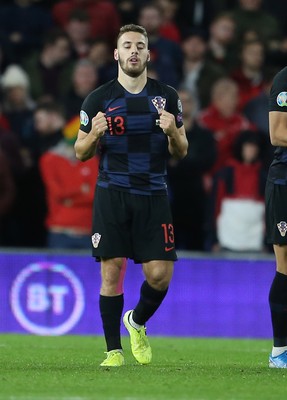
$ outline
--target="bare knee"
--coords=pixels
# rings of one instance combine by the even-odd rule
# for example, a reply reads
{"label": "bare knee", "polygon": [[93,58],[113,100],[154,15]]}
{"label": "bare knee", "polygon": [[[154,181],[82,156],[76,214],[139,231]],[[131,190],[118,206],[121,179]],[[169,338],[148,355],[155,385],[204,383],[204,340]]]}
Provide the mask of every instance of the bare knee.
{"label": "bare knee", "polygon": [[156,274],[152,274],[146,278],[149,285],[153,288],[160,291],[166,290],[169,285],[170,281],[166,275]]}
{"label": "bare knee", "polygon": [[101,287],[100,294],[106,296],[114,296],[120,294],[121,290],[121,280],[123,277],[125,270],[125,259],[121,258],[115,258],[111,259],[106,259],[101,261]]}
{"label": "bare knee", "polygon": [[173,272],[173,263],[171,262],[152,261],[144,264],[143,267],[146,279],[149,285],[156,290],[162,291],[167,289],[171,280]]}

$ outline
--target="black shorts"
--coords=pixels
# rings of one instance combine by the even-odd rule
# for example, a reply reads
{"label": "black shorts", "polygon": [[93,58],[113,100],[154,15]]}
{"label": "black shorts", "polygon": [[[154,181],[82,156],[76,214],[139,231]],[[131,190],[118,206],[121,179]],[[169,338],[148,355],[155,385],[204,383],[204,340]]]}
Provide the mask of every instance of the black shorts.
{"label": "black shorts", "polygon": [[132,259],[137,263],[155,260],[165,260],[176,261],[177,257],[175,249],[173,224],[168,197],[165,195],[152,195],[154,196],[130,194],[126,192],[102,188],[97,186],[95,197],[93,215],[93,234],[92,238],[93,246],[93,255],[98,260],[102,258],[107,258],[124,257]]}
{"label": "black shorts", "polygon": [[266,224],[266,235],[267,243],[276,244],[287,245],[287,186],[275,184],[271,182],[267,181],[266,186],[265,192]]}

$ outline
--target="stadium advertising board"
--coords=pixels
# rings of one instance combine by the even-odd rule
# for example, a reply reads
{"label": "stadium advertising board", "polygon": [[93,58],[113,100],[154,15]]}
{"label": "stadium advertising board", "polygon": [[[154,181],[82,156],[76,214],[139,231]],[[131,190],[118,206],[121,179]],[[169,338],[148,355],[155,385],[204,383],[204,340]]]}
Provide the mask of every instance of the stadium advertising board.
{"label": "stadium advertising board", "polygon": [[[271,338],[271,327],[268,304],[268,290],[274,274],[274,261],[261,259],[216,259],[200,257],[181,257],[175,266],[174,276],[167,297],[156,315],[148,324],[148,331],[150,335],[170,336]],[[79,334],[88,335],[102,335],[102,325],[99,314],[98,305],[100,278],[99,266],[90,255],[38,253],[20,253],[0,252],[0,332],[45,335]],[[125,281],[125,310],[132,308],[136,303],[143,278],[141,267],[129,261]]]}

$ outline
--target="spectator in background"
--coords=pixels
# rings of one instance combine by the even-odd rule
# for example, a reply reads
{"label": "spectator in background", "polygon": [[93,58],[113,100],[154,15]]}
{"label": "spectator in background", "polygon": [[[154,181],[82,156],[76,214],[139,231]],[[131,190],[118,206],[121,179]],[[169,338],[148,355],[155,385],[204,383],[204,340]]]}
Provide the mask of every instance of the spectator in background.
{"label": "spectator in background", "polygon": [[268,116],[269,110],[269,101],[270,91],[275,74],[280,70],[276,67],[267,67],[264,71],[263,75],[262,88],[257,95],[250,99],[245,105],[243,109],[243,114],[257,127],[259,131],[263,132],[269,140],[269,120]]}
{"label": "spectator in background", "polygon": [[181,40],[181,35],[179,27],[177,26],[176,19],[177,11],[180,3],[176,0],[156,0],[155,3],[160,9],[162,14],[162,22],[160,30],[160,35],[163,37],[173,41],[180,44]]}
{"label": "spectator in background", "polygon": [[8,162],[5,155],[0,146],[0,246],[3,246],[5,243],[5,228],[2,224],[3,217],[5,217],[13,205],[15,197],[15,185],[12,174],[10,170]]}
{"label": "spectator in background", "polygon": [[234,9],[234,8],[237,4],[237,1],[239,0],[216,0],[214,3],[215,14],[218,14],[222,12],[227,11]]}
{"label": "spectator in background", "polygon": [[221,250],[238,251],[260,251],[264,250],[265,232],[264,195],[266,179],[266,170],[263,166],[261,160],[262,154],[261,137],[257,132],[251,131],[241,131],[234,143],[233,156],[227,160],[226,165],[217,172],[215,176],[210,201],[208,224],[209,229],[207,243],[207,250],[217,251]]}
{"label": "spectator in background", "polygon": [[239,99],[238,108],[241,112],[245,106],[250,100],[258,95],[262,91],[264,83],[263,78],[264,71],[265,51],[263,43],[259,40],[252,40],[243,43],[240,53],[240,62],[238,67],[233,69],[230,73],[230,77],[237,83],[239,90]]}
{"label": "spectator in background", "polygon": [[215,14],[217,0],[216,1],[210,0],[181,0],[179,4],[177,15],[177,24],[181,31],[181,36],[184,37],[189,33],[191,27],[197,30],[203,31],[206,35],[208,32],[208,28]]}
{"label": "spectator in background", "polygon": [[73,65],[71,58],[71,43],[69,37],[66,32],[58,29],[53,30],[48,32],[44,40],[41,51],[25,58],[23,62],[23,66],[29,76],[31,87],[31,95],[33,99],[37,101],[48,100],[55,100],[66,93],[70,87],[70,83]]}
{"label": "spectator in background", "polygon": [[224,166],[226,161],[231,157],[234,141],[242,130],[253,129],[252,125],[241,113],[237,111],[239,98],[238,87],[235,82],[228,78],[222,78],[217,81],[212,88],[211,99],[210,105],[199,113],[197,119],[201,126],[212,131],[217,145],[217,158],[215,163],[209,172],[206,177],[206,189],[208,190],[211,185],[213,176],[218,170]]}
{"label": "spectator in background", "polygon": [[75,63],[72,78],[72,86],[67,95],[62,98],[61,102],[64,108],[66,118],[69,119],[79,115],[82,103],[86,96],[97,87],[98,83],[98,76],[97,71],[94,66],[92,62],[88,59],[80,59]]}
{"label": "spectator in background", "polygon": [[217,65],[211,62],[207,58],[207,38],[204,32],[196,30],[192,30],[184,39],[182,43],[182,47],[184,56],[183,67],[183,78],[180,87],[189,90],[194,100],[194,104],[197,112],[208,105],[210,101],[210,96],[211,88],[216,80],[226,75],[223,69]]}
{"label": "spectator in background", "polygon": [[3,44],[4,43],[0,41],[0,77],[10,63],[10,60],[8,60],[8,55],[6,50]]}
{"label": "spectator in background", "polygon": [[[44,187],[40,173],[39,164],[39,160],[42,155],[52,147],[56,145],[63,137],[63,130],[65,123],[64,113],[61,107],[56,103],[49,102],[38,104],[34,111],[31,125],[31,121],[26,128],[27,134],[25,143],[30,153],[31,164],[29,168],[28,172],[25,176],[26,180],[22,179],[22,187],[21,192],[23,195],[19,199],[18,209],[13,216],[16,221],[16,227],[10,224],[14,235],[20,243],[13,243],[16,245],[25,244],[33,247],[43,247],[46,243],[46,236],[45,217],[47,210]],[[28,231],[24,238],[18,237],[21,231]],[[20,221],[23,226],[17,227]]]}
{"label": "spectator in background", "polygon": [[31,119],[35,105],[34,101],[30,98],[30,85],[29,78],[25,71],[20,66],[15,64],[12,64],[7,67],[2,76],[1,80],[3,113],[9,122],[9,125],[12,131],[17,134],[22,144],[25,142],[25,131],[24,129],[27,121]]}
{"label": "spectator in background", "polygon": [[1,129],[5,130],[9,130],[10,129],[10,125],[8,120],[5,115],[4,116],[1,108],[1,102],[0,104],[0,129],[3,130]]}
{"label": "spectator in background", "polygon": [[257,33],[259,38],[263,41],[268,48],[274,46],[274,41],[277,42],[282,36],[282,28],[278,19],[275,18],[270,14],[264,10],[262,4],[262,0],[239,0],[237,5],[232,12],[233,17],[235,21],[236,27],[236,37],[238,42],[243,38],[244,32],[253,30]]}
{"label": "spectator in background", "polygon": [[50,10],[49,9],[42,7],[41,4],[37,4],[32,0],[13,0],[6,4],[0,6],[0,41],[6,53],[10,63],[21,63],[24,57],[33,50],[40,50],[44,36],[48,30],[52,27],[53,23]]}
{"label": "spectator in background", "polygon": [[56,24],[64,29],[70,17],[72,10],[79,9],[86,11],[90,18],[91,24],[91,38],[97,38],[99,37],[107,39],[112,46],[114,44],[120,25],[120,19],[116,7],[112,1],[108,0],[63,0],[56,3],[52,8],[52,15]]}
{"label": "spectator in background", "polygon": [[176,43],[161,36],[160,31],[163,21],[160,8],[150,2],[149,4],[143,6],[140,10],[138,22],[140,26],[144,26],[149,37],[150,59],[157,73],[159,80],[176,88],[179,86],[182,75],[182,52],[180,46]]}
{"label": "spectator in background", "polygon": [[34,111],[33,118],[33,126],[30,133],[29,138],[27,141],[33,157],[34,162],[37,164],[40,157],[43,153],[47,151],[52,147],[56,145],[63,137],[63,129],[66,123],[64,113],[62,106],[55,102],[44,102],[38,104]]}
{"label": "spectator in background", "polygon": [[125,25],[125,24],[129,24],[137,20],[139,8],[145,3],[149,0],[114,0],[121,23]]}
{"label": "spectator in background", "polygon": [[89,53],[87,58],[93,62],[94,67],[97,71],[99,83],[99,85],[107,82],[115,77],[117,73],[117,65],[111,55],[112,51],[108,42],[104,39],[95,39],[91,41],[90,46]]}
{"label": "spectator in background", "polygon": [[147,76],[150,78],[154,79],[159,80],[159,79],[156,69],[153,64],[149,62],[147,65]]}
{"label": "spectator in background", "polygon": [[189,91],[185,90],[179,90],[178,93],[182,103],[183,115],[183,120],[189,145],[186,157],[180,161],[170,158],[168,165],[169,188],[174,225],[177,249],[185,250],[202,251],[204,248],[204,224],[206,201],[206,193],[204,187],[204,175],[206,171],[210,170],[216,159],[216,144],[212,132],[199,126],[195,119],[195,109],[192,97]]}
{"label": "spectator in background", "polygon": [[98,157],[95,156],[84,163],[76,159],[74,148],[74,142],[78,130],[74,130],[74,138],[69,134],[69,138],[65,137],[56,145],[43,154],[40,160],[40,168],[42,179],[44,184],[47,204],[47,213],[45,221],[48,234],[47,239],[47,248],[54,248],[77,249],[91,249],[91,233],[92,207],[98,168]]}
{"label": "spectator in background", "polygon": [[68,20],[65,26],[65,30],[70,38],[75,59],[82,58],[87,56],[89,52],[91,36],[91,20],[86,10],[76,9],[71,12]]}
{"label": "spectator in background", "polygon": [[40,247],[44,244],[45,232],[42,222],[43,214],[45,206],[41,193],[41,186],[38,179],[37,170],[32,164],[26,154],[23,154],[23,149],[18,137],[11,131],[0,128],[0,146],[6,157],[7,165],[12,174],[14,189],[14,200],[6,214],[2,218],[1,222],[3,235],[2,236],[2,246],[15,247],[19,246],[28,247]]}
{"label": "spectator in background", "polygon": [[277,23],[280,28],[280,34],[267,45],[266,51],[267,55],[266,59],[269,66],[277,66],[278,70],[282,69],[286,66],[287,62],[287,21],[286,17],[287,13],[287,1],[277,1],[263,0],[263,5],[264,9],[269,15]]}
{"label": "spectator in background", "polygon": [[263,87],[261,91],[258,95],[251,99],[245,106],[243,110],[243,113],[250,122],[255,125],[258,130],[263,136],[262,140],[265,142],[266,151],[264,153],[264,158],[262,161],[265,166],[269,166],[273,160],[274,154],[274,149],[270,142],[269,137],[269,100],[270,92],[274,77],[279,70],[277,67],[269,67],[264,71]]}
{"label": "spectator in background", "polygon": [[282,30],[283,36],[287,37],[287,22],[286,18],[287,12],[287,2],[285,1],[277,1],[263,0],[263,4],[264,10],[270,14],[278,21]]}
{"label": "spectator in background", "polygon": [[219,65],[228,73],[229,70],[236,65],[237,59],[237,49],[235,45],[235,23],[230,13],[225,12],[217,15],[212,21],[209,27],[209,38],[208,43],[207,58],[213,62]]}
{"label": "spectator in background", "polygon": [[4,154],[5,155],[17,187],[19,187],[20,183],[26,172],[26,169],[30,167],[30,162],[27,162],[27,158],[24,156],[20,140],[14,132],[9,128],[7,129],[0,126],[0,143],[1,149]]}
{"label": "spectator in background", "polygon": [[35,166],[33,162],[32,155],[29,146],[29,137],[30,135],[29,128],[35,107],[35,103],[31,98],[29,92],[30,83],[28,76],[20,66],[15,64],[10,64],[6,69],[1,79],[3,111],[3,116],[8,123],[1,126],[3,127],[2,135],[3,145],[9,156],[9,160],[17,188],[16,204],[19,200],[19,209],[25,197],[29,198],[28,189],[34,180],[34,170]]}

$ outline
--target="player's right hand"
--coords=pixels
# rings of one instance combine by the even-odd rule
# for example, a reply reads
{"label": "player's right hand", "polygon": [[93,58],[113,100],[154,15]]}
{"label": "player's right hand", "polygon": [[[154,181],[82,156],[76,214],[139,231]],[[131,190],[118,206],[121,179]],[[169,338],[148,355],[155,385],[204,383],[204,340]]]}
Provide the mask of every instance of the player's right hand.
{"label": "player's right hand", "polygon": [[93,116],[92,122],[92,126],[91,133],[97,138],[99,138],[104,135],[105,132],[108,128],[108,126],[105,114],[102,112],[98,112],[94,118]]}

